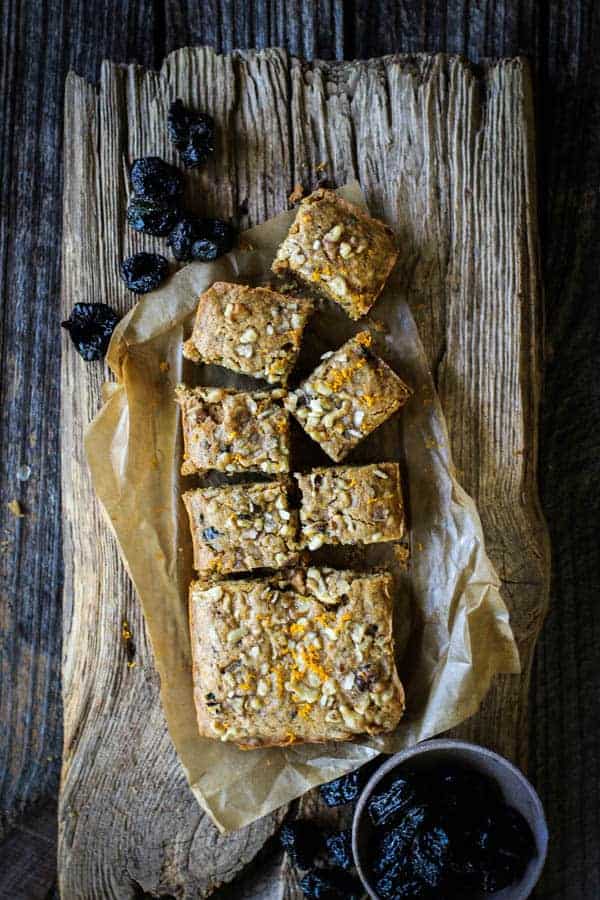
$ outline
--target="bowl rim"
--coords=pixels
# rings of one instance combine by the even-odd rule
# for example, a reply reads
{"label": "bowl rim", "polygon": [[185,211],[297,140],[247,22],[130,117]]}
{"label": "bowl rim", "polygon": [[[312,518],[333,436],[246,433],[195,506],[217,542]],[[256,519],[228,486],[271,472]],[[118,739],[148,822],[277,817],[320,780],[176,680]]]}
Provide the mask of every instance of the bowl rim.
{"label": "bowl rim", "polygon": [[[436,750],[460,750],[470,752],[475,756],[486,757],[494,762],[501,769],[508,770],[521,783],[532,802],[538,827],[533,831],[538,853],[534,865],[529,866],[528,875],[514,885],[515,895],[514,900],[525,900],[538,882],[546,860],[548,845],[548,828],[544,808],[535,788],[519,768],[500,754],[481,745],[466,741],[440,738],[423,741],[390,756],[373,774],[362,789],[354,811],[352,823],[352,850],[354,861],[360,880],[371,900],[381,900],[370,884],[369,879],[361,864],[358,848],[358,840],[361,821],[365,812],[367,802],[378,783],[393,770],[408,760]],[[488,896],[493,899],[494,894]]]}

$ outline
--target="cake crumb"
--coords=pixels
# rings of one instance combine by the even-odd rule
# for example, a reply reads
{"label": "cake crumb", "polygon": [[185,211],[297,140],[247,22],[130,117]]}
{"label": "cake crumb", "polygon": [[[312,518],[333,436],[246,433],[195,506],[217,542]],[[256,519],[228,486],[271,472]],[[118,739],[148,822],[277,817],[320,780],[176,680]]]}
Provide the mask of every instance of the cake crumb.
{"label": "cake crumb", "polygon": [[292,192],[288,198],[288,205],[294,205],[302,199],[304,195],[304,188],[300,183],[296,183]]}
{"label": "cake crumb", "polygon": [[22,518],[25,515],[20,504],[18,500],[14,499],[7,503],[8,508],[12,515],[18,518]]}

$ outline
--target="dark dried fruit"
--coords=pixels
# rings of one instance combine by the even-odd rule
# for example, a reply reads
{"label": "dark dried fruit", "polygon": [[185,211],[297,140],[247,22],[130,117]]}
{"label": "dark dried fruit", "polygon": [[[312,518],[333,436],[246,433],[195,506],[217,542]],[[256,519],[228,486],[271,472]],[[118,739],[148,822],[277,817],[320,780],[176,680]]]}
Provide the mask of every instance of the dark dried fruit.
{"label": "dark dried fruit", "polygon": [[192,246],[196,238],[198,230],[198,219],[190,217],[183,217],[177,224],[170,233],[167,242],[172,251],[175,258],[179,261],[188,261],[192,259]]}
{"label": "dark dried fruit", "polygon": [[138,199],[174,204],[178,202],[182,195],[184,186],[182,173],[176,168],[158,157],[144,157],[134,161],[130,171],[130,178],[132,189]]}
{"label": "dark dried fruit", "polygon": [[[377,757],[376,759],[349,773],[328,783],[321,785],[319,789],[322,797],[327,806],[333,807],[356,801],[362,789],[378,766],[381,758]],[[301,405],[300,400],[304,395],[300,395],[297,405]]]}
{"label": "dark dried fruit", "polygon": [[170,140],[178,149],[186,144],[189,134],[189,130],[194,118],[194,114],[190,109],[186,107],[181,99],[177,98],[170,105],[167,118],[167,132]]}
{"label": "dark dried fruit", "polygon": [[127,210],[127,219],[130,226],[136,231],[156,236],[163,236],[169,233],[181,217],[182,213],[179,207],[164,203],[140,199],[134,195],[130,201]]}
{"label": "dark dried fruit", "polygon": [[203,539],[207,541],[212,541],[218,538],[220,534],[218,530],[213,527],[208,527],[202,530],[202,535]]}
{"label": "dark dried fruit", "polygon": [[140,252],[125,259],[121,264],[121,277],[131,291],[140,294],[144,294],[157,288],[169,274],[169,265],[166,258],[158,254]]}
{"label": "dark dried fruit", "polygon": [[412,873],[432,888],[439,888],[443,882],[450,851],[450,844],[448,834],[441,826],[435,825],[417,834],[412,844],[412,856],[410,862]]}
{"label": "dark dried fruit", "polygon": [[79,353],[86,362],[100,359],[105,356],[114,329],[119,320],[119,316],[110,306],[100,303],[76,303],[68,320],[62,321],[61,326],[67,330]]}
{"label": "dark dried fruit", "polygon": [[407,877],[398,870],[386,872],[375,884],[377,894],[386,900],[423,900],[437,896],[432,893],[429,887],[419,880]]}
{"label": "dark dried fruit", "polygon": [[187,169],[202,165],[214,150],[215,144],[215,133],[214,120],[210,115],[193,111],[184,105],[179,97],[170,106],[167,122],[167,128],[169,137],[181,154],[183,163]]}
{"label": "dark dried fruit", "polygon": [[498,890],[521,877],[529,861],[535,853],[535,840],[527,823],[516,810],[502,804],[485,817],[476,838],[476,845],[481,855],[482,869],[484,873],[483,888],[486,892]]}
{"label": "dark dried fruit", "polygon": [[306,897],[312,900],[359,900],[364,893],[361,885],[355,877],[340,869],[331,868],[314,869],[307,873],[299,882],[300,887]]}
{"label": "dark dried fruit", "polygon": [[393,829],[386,833],[381,842],[374,864],[374,871],[381,872],[403,861],[408,854],[413,840],[418,830],[425,822],[427,813],[426,806],[415,806],[407,810],[403,818]]}
{"label": "dark dried fruit", "polygon": [[459,808],[463,813],[466,804],[480,812],[499,802],[501,796],[495,783],[483,775],[475,771],[451,767],[446,767],[434,775],[430,782],[432,795],[441,803],[449,807]]}
{"label": "dark dried fruit", "polygon": [[281,828],[279,836],[281,845],[287,852],[293,864],[301,869],[309,869],[313,864],[315,858],[322,848],[322,835],[318,828],[311,824],[304,821],[295,821],[286,824]]}
{"label": "dark dried fruit", "polygon": [[233,248],[235,233],[230,223],[219,219],[205,219],[201,221],[199,238],[192,244],[192,259],[204,261],[211,261],[228,252]]}
{"label": "dark dried fruit", "polygon": [[[355,673],[355,683],[358,690],[362,692],[369,690],[372,684],[378,680],[379,672],[372,666],[367,664]],[[367,633],[368,629],[364,632]]]}
{"label": "dark dried fruit", "polygon": [[379,826],[393,826],[376,845],[372,868],[377,891],[386,900],[413,897],[459,897],[463,900],[478,893],[500,890],[521,877],[535,850],[535,841],[527,824],[519,813],[503,803],[499,789],[493,780],[476,772],[454,768],[445,768],[426,773],[405,772],[372,798],[368,808],[373,822]]}
{"label": "dark dried fruit", "polygon": [[409,777],[397,776],[387,788],[373,795],[368,804],[368,811],[373,824],[377,827],[393,824],[398,821],[408,809],[416,800],[416,792],[412,782]]}
{"label": "dark dried fruit", "polygon": [[169,235],[168,242],[176,259],[180,261],[187,261],[194,259],[201,261],[212,261],[232,249],[234,238],[234,231],[230,223],[217,219],[204,219],[187,216],[178,222]]}
{"label": "dark dried fruit", "polygon": [[352,833],[351,828],[343,831],[330,834],[325,841],[326,852],[330,862],[335,866],[347,870],[352,869],[354,865],[352,850]]}

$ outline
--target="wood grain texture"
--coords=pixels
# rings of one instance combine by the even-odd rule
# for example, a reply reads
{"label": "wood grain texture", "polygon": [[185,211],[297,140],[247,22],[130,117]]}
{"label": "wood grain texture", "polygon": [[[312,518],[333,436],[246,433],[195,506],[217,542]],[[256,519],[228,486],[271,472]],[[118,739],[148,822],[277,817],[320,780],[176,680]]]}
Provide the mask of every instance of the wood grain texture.
{"label": "wood grain texture", "polygon": [[[48,803],[56,810],[62,746],[61,662],[62,582],[62,550],[59,471],[59,351],[60,230],[62,210],[62,144],[64,79],[70,63],[94,73],[103,54],[123,58],[134,55],[152,65],[153,36],[138,26],[151,4],[125,0],[119,5],[120,16],[90,17],[87,4],[45,0],[32,4],[9,0],[0,8],[0,306],[0,452],[2,456],[0,491],[0,836],[8,835],[0,848],[0,897],[15,900],[15,884],[37,897],[55,880],[56,829],[46,829]],[[15,518],[6,504],[16,498],[22,506],[24,518]],[[95,32],[94,43],[76,37],[92,26]],[[31,840],[37,818],[45,840]],[[31,471],[27,480],[19,480],[18,473],[27,466]],[[123,30],[121,14],[131,23]]]}
{"label": "wood grain texture", "polygon": [[[60,894],[67,897],[136,897],[140,890],[184,897],[204,896],[232,877],[255,855],[275,829],[284,812],[268,816],[238,834],[222,837],[194,801],[167,733],[158,695],[158,683],[139,605],[93,496],[83,453],[83,430],[73,424],[89,422],[99,407],[103,367],[88,367],[66,346],[62,369],[63,493],[65,557],[64,757],[59,825],[61,839]],[[239,60],[234,67],[231,57],[183,52],[177,65],[168,63],[163,76],[104,65],[99,94],[74,76],[67,79],[65,165],[67,176],[65,187],[62,300],[65,315],[75,297],[92,300],[100,294],[121,313],[132,307],[132,298],[117,274],[120,258],[150,243],[125,225],[126,179],[131,160],[151,151],[176,162],[164,128],[168,99],[179,95],[214,114],[216,119],[243,139],[243,152],[234,154],[230,143],[220,136],[218,157],[206,171],[193,173],[188,180],[204,211],[232,215],[239,205],[238,190],[247,201],[251,222],[273,215],[287,188],[286,156],[270,159],[263,136],[271,135],[274,147],[288,147],[287,118],[280,115],[285,99],[285,65],[281,53]],[[121,638],[122,621],[128,622],[135,647],[134,658]]]}
{"label": "wood grain texture", "polygon": [[[55,351],[58,311],[62,168],[62,121],[64,78],[70,68],[96,81],[102,58],[159,67],[165,52],[191,44],[210,44],[219,50],[284,41],[291,52],[304,53],[304,35],[317,35],[314,55],[325,59],[379,56],[384,52],[457,51],[477,62],[483,57],[529,55],[534,73],[538,142],[539,208],[543,255],[547,349],[541,425],[540,478],[553,546],[551,612],[539,643],[531,696],[530,773],[547,808],[552,844],[539,896],[593,900],[600,895],[599,787],[600,733],[597,712],[600,678],[595,652],[600,642],[600,620],[596,611],[600,574],[600,500],[595,484],[600,445],[600,400],[595,373],[600,327],[600,301],[595,237],[600,229],[600,127],[600,7],[589,0],[426,0],[349,0],[345,2],[266,0],[153,3],[149,0],[122,0],[97,4],[73,0],[39,0],[35,4],[6,0],[0,9],[0,301],[3,307],[0,334],[0,452],[2,459],[0,518],[2,601],[0,605],[0,821],[3,831],[25,815],[34,817],[40,800],[56,793],[62,740],[59,680],[61,647],[60,632],[61,555],[58,476],[58,359]],[[27,509],[44,510],[35,520],[15,521],[4,504],[16,496]],[[33,467],[30,482],[18,482],[15,469],[25,462]],[[28,848],[27,866],[43,868],[50,852],[35,856]],[[1,845],[0,859],[22,872],[18,847],[10,859]]]}
{"label": "wood grain texture", "polygon": [[[524,678],[504,679],[490,695],[484,712],[461,730],[525,764],[527,740],[527,691],[531,654],[545,608],[548,565],[544,528],[536,503],[535,440],[539,382],[539,304],[529,75],[521,61],[486,66],[479,77],[457,58],[419,56],[361,63],[302,64],[277,51],[219,56],[209,50],[183,50],[169,57],[160,74],[103,65],[99,94],[76,76],[67,79],[62,307],[66,316],[74,297],[91,300],[99,295],[123,312],[132,301],[117,275],[118,259],[134,250],[162,245],[132,232],[124,223],[127,165],[137,156],[152,152],[176,161],[166,139],[164,120],[169,99],[177,95],[211,112],[222,126],[217,154],[206,172],[192,172],[189,189],[202,211],[231,215],[243,204],[250,225],[283,210],[293,183],[315,187],[322,164],[335,184],[359,178],[372,210],[396,227],[404,246],[402,265],[406,295],[415,312],[446,409],[464,483],[479,500],[492,556],[505,579],[525,668]],[[102,368],[86,366],[66,345],[61,376],[65,589],[63,696],[65,741],[60,814],[59,873],[63,897],[134,897],[140,887],[149,894],[207,895],[242,869],[269,839],[285,809],[230,837],[221,837],[194,803],[168,737],[157,694],[158,685],[140,609],[93,497],[83,454],[83,428],[100,404]],[[135,667],[131,667],[119,630],[124,619],[135,635]],[[269,894],[295,890],[285,868],[269,887]]]}

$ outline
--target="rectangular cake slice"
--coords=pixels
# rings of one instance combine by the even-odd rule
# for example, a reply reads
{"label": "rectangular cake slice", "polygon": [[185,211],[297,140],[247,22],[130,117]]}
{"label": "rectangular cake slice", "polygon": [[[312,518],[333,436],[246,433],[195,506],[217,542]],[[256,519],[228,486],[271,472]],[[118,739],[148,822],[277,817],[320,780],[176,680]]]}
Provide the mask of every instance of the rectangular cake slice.
{"label": "rectangular cake slice", "polygon": [[365,466],[345,466],[315,469],[305,475],[295,474],[302,496],[300,514],[302,541],[312,551],[325,544],[367,544],[401,539],[404,532],[404,520],[399,465],[395,463],[379,463]]}
{"label": "rectangular cake slice", "polygon": [[313,307],[310,301],[289,297],[266,288],[253,288],[243,285],[217,282],[201,295],[192,334],[183,347],[184,356],[196,362],[219,365],[241,374],[285,385],[297,358],[303,331]]}
{"label": "rectangular cake slice", "polygon": [[290,273],[314,287],[341,306],[352,319],[357,320],[367,313],[382,290],[398,256],[393,233],[385,224],[372,218],[360,208],[346,201],[330,190],[319,189],[303,200],[287,237],[280,247],[272,267],[275,273]]}
{"label": "rectangular cake slice", "polygon": [[207,387],[188,388],[180,384],[176,389],[176,398],[182,410],[182,426],[184,445],[184,462],[181,470],[182,474],[203,473],[212,469],[225,473],[258,472],[277,474],[289,471],[289,459],[290,443],[288,414],[280,402],[284,395],[282,390],[267,392],[241,392],[230,389]]}
{"label": "rectangular cake slice", "polygon": [[404,709],[404,694],[395,666],[392,627],[391,576],[387,573],[360,573],[311,568],[305,572],[300,570],[291,577],[220,582],[212,584],[194,582],[190,589],[190,620],[193,660],[194,693],[200,734],[226,741],[232,741],[246,749],[262,746],[280,746],[300,742],[345,741],[360,735],[390,732],[397,726]]}
{"label": "rectangular cake slice", "polygon": [[387,364],[370,350],[372,339],[369,331],[362,331],[349,340],[336,351],[327,355],[324,360],[298,388],[287,396],[285,404],[308,433],[334,461],[340,461],[365,437],[377,428],[406,403],[412,392]]}
{"label": "rectangular cake slice", "polygon": [[289,509],[286,483],[282,481],[246,484],[201,488],[186,492],[183,497],[189,518],[194,550],[194,567],[203,577],[215,573],[224,574],[247,571],[262,567],[277,568],[296,562],[298,554],[297,533],[297,513]]}

